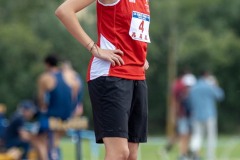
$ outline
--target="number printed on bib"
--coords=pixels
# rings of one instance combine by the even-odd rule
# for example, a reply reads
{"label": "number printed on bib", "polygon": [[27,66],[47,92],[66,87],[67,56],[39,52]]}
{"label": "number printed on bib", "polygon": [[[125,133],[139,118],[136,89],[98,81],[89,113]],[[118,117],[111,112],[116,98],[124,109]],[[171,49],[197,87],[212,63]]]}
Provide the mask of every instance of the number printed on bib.
{"label": "number printed on bib", "polygon": [[134,11],[133,10],[132,17],[129,33],[129,34],[132,38],[132,39],[144,42],[150,43],[149,30],[150,20],[150,16],[146,14]]}

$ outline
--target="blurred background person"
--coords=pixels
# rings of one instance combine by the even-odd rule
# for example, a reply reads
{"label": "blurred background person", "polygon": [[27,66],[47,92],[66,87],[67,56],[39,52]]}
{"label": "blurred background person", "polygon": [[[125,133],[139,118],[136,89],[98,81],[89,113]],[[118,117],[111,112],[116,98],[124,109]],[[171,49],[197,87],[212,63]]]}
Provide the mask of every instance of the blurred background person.
{"label": "blurred background person", "polygon": [[189,105],[189,101],[188,96],[190,87],[194,85],[196,83],[196,79],[194,75],[192,73],[188,72],[184,72],[180,71],[178,74],[178,77],[174,83],[173,88],[173,95],[175,102],[175,107],[176,123],[177,135],[179,143],[179,151],[180,153],[179,160],[187,160],[188,156],[189,146],[189,139],[191,131],[190,124],[190,117],[189,119],[190,114]]}
{"label": "blurred background person", "polygon": [[5,114],[6,112],[6,106],[4,104],[0,104],[0,152],[3,148],[3,146],[4,134],[8,125],[8,119],[7,119]]}
{"label": "blurred background person", "polygon": [[77,104],[73,113],[73,116],[81,116],[83,113],[83,100],[84,90],[84,86],[81,76],[74,70],[70,61],[66,60],[64,61],[63,61],[61,65],[61,69],[65,74],[74,75],[79,82],[80,84],[78,91],[78,99]]}
{"label": "blurred background person", "polygon": [[22,152],[22,156],[21,160],[23,159],[23,160],[27,159],[27,156],[30,149],[30,145],[31,139],[30,132],[37,132],[37,127],[31,128],[27,123],[33,120],[37,112],[37,108],[35,104],[32,101],[28,100],[23,100],[18,106],[17,110],[14,114],[10,120],[8,127],[7,127],[3,137],[4,137],[4,145],[6,149],[9,149],[15,147],[19,148]]}
{"label": "blurred background person", "polygon": [[8,120],[5,115],[6,111],[6,106],[4,104],[0,103],[0,153],[4,151],[5,151],[4,144],[4,134],[8,125]]}
{"label": "blurred background person", "polygon": [[[62,69],[59,66],[59,61],[57,55],[48,55],[44,61],[46,70],[40,77],[38,83],[38,93],[40,108],[41,112],[45,115],[47,119],[51,117],[58,118],[62,120],[66,120],[72,116],[78,103],[80,102],[79,97],[79,91],[81,87],[79,76],[73,71],[69,65],[65,65]],[[61,157],[59,145],[61,137],[63,136],[63,132],[55,131],[51,131],[53,132],[48,132],[48,136],[46,133],[42,134],[39,140],[38,146],[40,155],[41,155],[41,160],[45,160],[49,158],[50,160],[54,159],[58,159]],[[49,150],[48,152],[47,147]]]}
{"label": "blurred background person", "polygon": [[207,160],[216,160],[215,153],[215,151],[217,143],[217,113],[216,102],[224,99],[224,93],[223,91],[218,85],[216,78],[209,73],[208,71],[203,71],[196,85],[191,88],[189,98],[190,98],[191,108],[192,113],[191,116],[193,131],[191,139],[190,148],[194,155],[194,160],[198,160],[199,158],[199,152],[201,148],[204,134],[205,130],[207,134],[207,143],[206,156]]}

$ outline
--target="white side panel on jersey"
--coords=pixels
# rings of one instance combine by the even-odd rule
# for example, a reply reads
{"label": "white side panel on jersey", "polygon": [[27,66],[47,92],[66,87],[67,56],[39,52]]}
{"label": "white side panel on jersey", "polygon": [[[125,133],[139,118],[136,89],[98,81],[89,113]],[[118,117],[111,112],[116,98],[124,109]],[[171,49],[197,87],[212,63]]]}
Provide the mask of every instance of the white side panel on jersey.
{"label": "white side panel on jersey", "polygon": [[[96,57],[94,57],[94,58],[91,65],[90,74],[90,80],[92,80],[97,78],[101,76],[108,76],[111,64],[109,61],[107,61],[100,59]],[[102,35],[100,35],[100,48],[103,49],[108,49],[113,50],[117,48]]]}

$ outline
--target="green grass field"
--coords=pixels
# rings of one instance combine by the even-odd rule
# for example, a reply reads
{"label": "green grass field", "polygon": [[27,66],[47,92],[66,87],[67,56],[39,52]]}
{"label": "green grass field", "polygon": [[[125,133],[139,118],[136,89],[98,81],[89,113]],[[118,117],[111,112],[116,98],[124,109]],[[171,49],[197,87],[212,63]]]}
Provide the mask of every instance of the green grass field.
{"label": "green grass field", "polygon": [[[140,160],[176,160],[178,155],[177,146],[174,147],[173,150],[168,153],[165,152],[164,147],[166,143],[166,139],[162,138],[149,138],[149,142],[140,146],[139,159]],[[229,137],[224,136],[224,137],[219,138],[217,152],[217,160],[240,160],[240,137],[234,136],[227,136]],[[103,145],[98,145],[99,151],[98,157],[94,156],[94,151],[91,150],[89,141],[85,140],[83,140],[82,147],[83,151],[83,155],[82,156],[83,160],[103,160],[104,158],[104,149]],[[71,142],[72,141],[68,138],[62,140],[61,145],[61,146],[63,153],[64,160],[75,160],[76,151],[75,150],[75,144]],[[204,152],[205,148],[203,148],[202,153],[204,156]]]}

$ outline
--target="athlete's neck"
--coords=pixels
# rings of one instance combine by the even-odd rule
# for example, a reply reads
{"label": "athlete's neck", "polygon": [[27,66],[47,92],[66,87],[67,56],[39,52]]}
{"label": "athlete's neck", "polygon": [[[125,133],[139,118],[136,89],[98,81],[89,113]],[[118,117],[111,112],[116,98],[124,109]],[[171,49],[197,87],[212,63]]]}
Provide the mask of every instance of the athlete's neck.
{"label": "athlete's neck", "polygon": [[99,0],[101,3],[106,4],[112,4],[118,1],[116,0]]}
{"label": "athlete's neck", "polygon": [[49,72],[54,73],[59,72],[59,68],[57,67],[52,67],[48,69]]}

